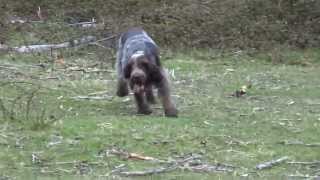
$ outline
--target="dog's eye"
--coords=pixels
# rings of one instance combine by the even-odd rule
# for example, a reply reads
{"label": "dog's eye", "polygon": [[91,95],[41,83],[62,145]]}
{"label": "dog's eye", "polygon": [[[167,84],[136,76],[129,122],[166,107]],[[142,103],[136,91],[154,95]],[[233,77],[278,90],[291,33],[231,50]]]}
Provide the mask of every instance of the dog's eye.
{"label": "dog's eye", "polygon": [[149,62],[142,62],[142,66],[146,68],[150,67],[149,66]]}
{"label": "dog's eye", "polygon": [[147,59],[144,59],[139,62],[140,67],[147,67],[149,63]]}

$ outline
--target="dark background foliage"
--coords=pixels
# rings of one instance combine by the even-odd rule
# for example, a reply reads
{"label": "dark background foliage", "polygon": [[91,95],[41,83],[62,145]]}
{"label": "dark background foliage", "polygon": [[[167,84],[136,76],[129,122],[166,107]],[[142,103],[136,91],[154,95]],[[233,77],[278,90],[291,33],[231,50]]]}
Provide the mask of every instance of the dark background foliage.
{"label": "dark background foliage", "polygon": [[[1,0],[1,8],[0,15],[2,20],[6,17],[15,15],[23,17],[36,18],[37,7],[40,6],[43,14],[45,15],[47,20],[56,20],[72,22],[77,22],[91,19],[92,17],[96,18],[98,22],[104,22],[104,27],[100,31],[101,35],[116,33],[123,31],[127,28],[133,26],[142,26],[162,45],[173,47],[197,47],[226,48],[253,48],[260,49],[269,48],[277,44],[283,45],[288,45],[301,48],[310,47],[316,47],[320,45],[320,1],[316,0],[199,0],[95,0],[57,0],[53,1],[45,0],[20,0],[16,1],[6,0]],[[6,41],[6,25],[4,20],[1,23],[1,41]]]}

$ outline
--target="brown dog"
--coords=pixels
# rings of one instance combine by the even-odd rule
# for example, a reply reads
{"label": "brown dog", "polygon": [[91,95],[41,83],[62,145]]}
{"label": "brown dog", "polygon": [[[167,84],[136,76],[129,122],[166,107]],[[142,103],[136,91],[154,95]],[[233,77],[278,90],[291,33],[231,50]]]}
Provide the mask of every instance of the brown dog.
{"label": "brown dog", "polygon": [[119,45],[117,53],[117,59],[116,66],[118,77],[117,95],[120,97],[127,96],[129,92],[128,84],[134,95],[139,115],[140,114],[148,114],[152,113],[149,103],[155,103],[155,99],[153,93],[153,87],[158,88],[158,95],[162,102],[164,110],[166,116],[173,117],[177,117],[178,112],[171,99],[169,84],[169,80],[165,72],[160,63],[159,54],[159,49],[155,43],[142,28],[133,28],[122,34],[119,40]]}

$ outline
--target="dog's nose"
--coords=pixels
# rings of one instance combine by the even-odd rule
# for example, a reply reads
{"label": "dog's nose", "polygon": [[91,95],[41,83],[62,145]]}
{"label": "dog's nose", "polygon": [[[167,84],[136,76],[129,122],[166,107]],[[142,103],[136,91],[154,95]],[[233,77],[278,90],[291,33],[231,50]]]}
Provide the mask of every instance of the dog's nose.
{"label": "dog's nose", "polygon": [[144,86],[142,85],[134,85],[133,90],[134,93],[139,93],[139,94],[143,92],[144,92]]}

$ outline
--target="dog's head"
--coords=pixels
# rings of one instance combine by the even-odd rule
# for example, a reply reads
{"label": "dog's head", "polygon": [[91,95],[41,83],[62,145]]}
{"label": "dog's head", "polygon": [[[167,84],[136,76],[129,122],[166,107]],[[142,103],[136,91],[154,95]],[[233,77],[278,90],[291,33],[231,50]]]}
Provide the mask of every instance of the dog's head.
{"label": "dog's head", "polygon": [[134,93],[143,93],[145,89],[145,86],[152,83],[156,83],[155,84],[160,82],[162,78],[159,66],[155,65],[157,64],[152,63],[152,60],[142,52],[138,52],[133,55],[129,60],[129,61],[124,70],[124,74],[125,78],[129,80],[129,83],[130,87]]}

